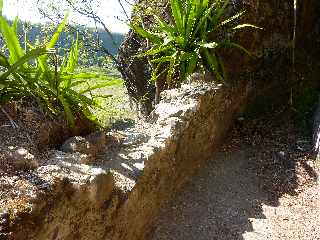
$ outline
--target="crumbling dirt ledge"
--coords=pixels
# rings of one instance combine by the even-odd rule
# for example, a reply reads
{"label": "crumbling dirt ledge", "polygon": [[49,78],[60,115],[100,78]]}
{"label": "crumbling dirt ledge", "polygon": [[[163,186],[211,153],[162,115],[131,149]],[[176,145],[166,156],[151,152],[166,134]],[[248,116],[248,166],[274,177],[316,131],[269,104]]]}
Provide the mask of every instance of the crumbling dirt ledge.
{"label": "crumbling dirt ledge", "polygon": [[48,159],[42,162],[39,167],[19,175],[2,177],[1,181],[8,193],[20,190],[17,182],[24,181],[25,192],[16,197],[5,197],[1,200],[7,207],[1,210],[0,239],[60,239],[67,240],[76,239],[95,240],[100,239],[125,240],[140,240],[144,238],[154,221],[162,205],[172,198],[174,194],[213,153],[218,147],[237,114],[242,110],[250,93],[249,83],[242,82],[233,88],[206,83],[195,83],[163,92],[161,102],[157,105],[148,122],[120,134],[124,137],[120,144],[114,147],[106,146],[105,153],[91,166],[83,164],[79,160],[79,155],[54,151],[50,153]]}
{"label": "crumbling dirt ledge", "polygon": [[161,131],[164,138],[156,138],[155,140],[161,147],[156,148],[154,154],[150,155],[146,161],[143,173],[139,179],[123,205],[119,210],[110,238],[111,239],[143,239],[163,203],[169,200],[180,186],[190,179],[196,169],[198,169],[212,154],[217,149],[235,117],[245,104],[249,91],[249,86],[243,83],[233,90],[218,86],[206,84],[202,85],[184,86],[178,90],[166,91],[163,95],[163,100],[157,107],[154,113],[157,116],[155,125],[162,126]]}

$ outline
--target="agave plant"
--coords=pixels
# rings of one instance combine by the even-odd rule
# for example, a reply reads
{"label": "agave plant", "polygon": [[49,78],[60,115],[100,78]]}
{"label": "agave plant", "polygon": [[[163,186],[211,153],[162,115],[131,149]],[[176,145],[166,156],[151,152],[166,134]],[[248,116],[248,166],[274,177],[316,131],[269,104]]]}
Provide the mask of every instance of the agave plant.
{"label": "agave plant", "polygon": [[199,69],[211,71],[214,75],[216,80],[220,82],[224,80],[225,76],[225,72],[222,59],[217,50],[223,48],[236,48],[250,55],[250,53],[243,47],[236,43],[232,42],[227,38],[220,40],[213,41],[209,36],[215,35],[222,31],[236,31],[245,28],[259,28],[250,24],[236,24],[238,19],[243,16],[244,12],[240,12],[230,17],[226,17],[227,8],[229,4],[229,0],[217,0],[213,1],[205,0],[170,0],[172,15],[172,21],[168,23],[159,17],[155,16],[155,26],[153,31],[148,30],[141,27],[137,24],[131,25],[132,29],[144,38],[148,39],[152,46],[150,49],[138,55],[140,57],[148,57],[150,63],[153,68],[152,80],[156,80],[165,73],[168,86],[174,84],[173,79],[183,81],[190,75]]}
{"label": "agave plant", "polygon": [[[78,36],[74,39],[69,55],[64,57],[62,64],[58,67],[58,63],[54,48],[67,22],[68,14],[67,14],[48,43],[41,47],[34,47],[28,42],[29,51],[27,53],[21,46],[17,34],[18,19],[17,17],[11,26],[4,17],[0,16],[0,33],[8,51],[8,56],[0,52],[0,66],[5,70],[0,76],[0,102],[4,102],[25,97],[30,97],[36,100],[41,107],[48,112],[55,115],[64,113],[70,124],[73,125],[77,114],[82,114],[91,120],[95,120],[94,116],[91,112],[91,107],[98,106],[92,94],[87,94],[93,89],[104,87],[103,85],[95,86],[88,86],[87,89],[80,92],[74,90],[76,86],[86,83],[86,79],[92,78],[92,74],[82,73],[75,73],[75,68],[78,58]],[[49,63],[52,57],[54,61],[53,67]]]}

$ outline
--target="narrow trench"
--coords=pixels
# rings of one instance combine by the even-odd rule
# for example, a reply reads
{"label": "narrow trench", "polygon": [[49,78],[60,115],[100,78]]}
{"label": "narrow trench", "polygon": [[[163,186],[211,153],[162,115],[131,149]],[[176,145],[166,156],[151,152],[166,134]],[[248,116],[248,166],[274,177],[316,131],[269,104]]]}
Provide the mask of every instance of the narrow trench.
{"label": "narrow trench", "polygon": [[[317,180],[319,172],[311,162],[303,160],[308,154],[309,149],[302,153],[299,149],[308,149],[308,145],[299,145],[302,141],[311,143],[311,138],[306,138],[292,128],[290,123],[286,126],[281,125],[282,120],[272,120],[268,119],[249,121],[248,125],[239,129],[235,128],[227,139],[226,143],[191,180],[177,195],[174,200],[162,209],[154,229],[146,239],[151,240],[251,240],[256,239],[289,240],[297,240],[304,239],[309,240],[320,239],[320,220],[318,216],[320,212],[320,185],[314,184]],[[301,179],[309,179],[307,185],[301,185]],[[294,133],[294,139],[287,138]],[[265,130],[265,125],[272,131]],[[273,123],[279,121],[278,125]]]}

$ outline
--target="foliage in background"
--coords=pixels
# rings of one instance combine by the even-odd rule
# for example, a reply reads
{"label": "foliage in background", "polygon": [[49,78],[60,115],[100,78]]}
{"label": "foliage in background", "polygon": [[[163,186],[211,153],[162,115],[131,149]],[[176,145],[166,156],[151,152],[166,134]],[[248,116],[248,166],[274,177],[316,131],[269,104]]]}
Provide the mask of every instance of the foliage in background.
{"label": "foliage in background", "polygon": [[29,97],[36,100],[39,105],[47,112],[56,115],[64,114],[71,125],[73,125],[76,118],[81,114],[91,120],[96,120],[91,111],[91,107],[98,106],[93,95],[91,94],[92,90],[100,88],[104,86],[104,84],[91,85],[80,91],[75,91],[74,88],[79,85],[86,84],[86,79],[93,77],[92,74],[80,73],[75,73],[75,69],[79,56],[78,35],[74,40],[71,46],[69,53],[65,55],[59,68],[58,60],[54,48],[67,22],[67,15],[64,19],[48,42],[42,47],[34,47],[29,43],[26,42],[27,48],[23,48],[20,43],[17,35],[18,17],[11,26],[4,17],[0,16],[0,29],[2,37],[7,49],[7,55],[1,51],[0,56],[0,64],[3,69],[3,73],[0,77],[0,102],[7,102],[13,100]]}
{"label": "foliage in background", "polygon": [[[223,62],[218,51],[223,48],[236,48],[250,55],[248,51],[238,44],[233,42],[227,37],[219,38],[219,33],[224,32],[223,36],[227,36],[226,32],[234,32],[246,28],[259,28],[250,24],[236,24],[238,19],[243,16],[244,12],[240,12],[230,17],[227,17],[227,11],[229,4],[229,0],[216,0],[211,3],[207,0],[189,0],[185,1],[179,0],[171,0],[170,4],[171,10],[171,19],[167,21],[160,17],[156,16],[154,17],[156,25],[152,27],[153,31],[148,30],[146,27],[140,26],[143,21],[131,25],[131,28],[141,36],[149,41],[153,45],[150,49],[138,55],[140,57],[148,57],[151,65],[153,69],[152,80],[156,80],[165,74],[168,86],[175,84],[173,80],[182,81],[199,69],[202,71],[209,71],[214,74],[216,81],[221,82],[226,76]],[[216,37],[216,41],[212,41],[212,36]]]}
{"label": "foliage in background", "polygon": [[[118,66],[117,57],[116,59],[117,50],[125,36],[121,33],[112,32],[110,28],[110,22],[105,20],[105,13],[101,10],[103,6],[102,2],[108,2],[104,0],[83,0],[79,1],[69,0],[37,0],[37,7],[41,15],[47,20],[54,23],[60,22],[63,17],[63,13],[66,7],[72,11],[76,17],[70,20],[70,23],[67,27],[67,32],[72,34],[75,30],[80,33],[79,34],[80,43],[83,43],[81,50],[84,51],[88,58],[89,59],[96,55],[100,58],[100,63],[103,58],[111,59],[116,67]],[[113,16],[119,21],[125,22],[130,20],[130,6],[134,5],[135,0],[117,0],[117,7],[121,8],[124,16]],[[91,23],[93,27],[88,27],[85,25],[79,25],[79,17],[86,20],[87,25]]]}
{"label": "foliage in background", "polygon": [[[107,69],[95,68],[85,68],[84,70],[87,72],[91,72],[100,75],[88,81],[88,85],[95,84],[102,84],[105,86],[102,88],[96,89],[92,91],[98,98],[96,100],[101,107],[93,109],[93,112],[101,126],[110,127],[114,125],[114,123],[124,122],[131,121],[136,118],[135,113],[131,110],[130,105],[130,101],[126,92],[125,87],[123,81],[120,76],[115,75],[116,71],[115,70],[111,71]],[[86,89],[86,84],[82,84],[77,87],[77,90],[81,91],[82,89]],[[106,94],[113,95],[107,98],[99,96],[105,96]]]}
{"label": "foliage in background", "polygon": [[[123,40],[125,35],[121,33],[112,33],[113,41],[105,33],[103,29],[96,29],[89,27],[76,25],[72,26],[67,24],[61,34],[55,47],[57,50],[57,56],[62,59],[65,51],[67,51],[71,48],[71,44],[75,34],[79,35],[78,43],[79,45],[79,53],[83,57],[78,60],[78,64],[82,66],[93,66],[106,67],[110,66],[110,57],[106,55],[102,49],[107,49],[114,56],[117,54],[118,48]],[[54,32],[56,28],[56,24],[50,23],[31,23],[18,21],[17,31],[21,44],[24,48],[26,40],[37,45],[50,40],[50,37]],[[9,20],[6,21],[11,25],[13,22]],[[0,46],[3,46],[3,44],[0,39]]]}

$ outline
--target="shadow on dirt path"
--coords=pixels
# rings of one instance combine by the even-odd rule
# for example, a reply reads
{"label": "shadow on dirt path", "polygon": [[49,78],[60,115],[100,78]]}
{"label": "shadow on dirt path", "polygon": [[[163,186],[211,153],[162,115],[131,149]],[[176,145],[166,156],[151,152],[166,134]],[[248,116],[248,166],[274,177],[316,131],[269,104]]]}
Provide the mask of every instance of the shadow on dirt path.
{"label": "shadow on dirt path", "polygon": [[242,239],[243,232],[250,232],[254,229],[248,218],[254,218],[265,219],[260,203],[268,201],[268,195],[260,190],[257,177],[254,172],[250,169],[248,162],[248,158],[245,151],[238,151],[230,154],[219,153],[193,180],[177,197],[173,205],[163,211],[154,235],[154,239],[173,239],[177,240],[188,239]]}
{"label": "shadow on dirt path", "polygon": [[[310,240],[320,239],[320,198],[320,186],[316,183],[317,175],[312,164],[304,157],[306,153],[293,153],[288,150],[291,144],[289,131],[287,135],[282,133],[285,137],[286,144],[282,145],[280,139],[275,139],[266,132],[258,133],[262,139],[258,144],[253,143],[253,138],[257,139],[256,136],[249,139],[250,145],[246,143],[245,134],[244,133],[238,142],[237,147],[220,152],[213,157],[182,190],[170,204],[163,209],[153,231],[147,239],[152,240],[248,240],[286,239],[295,240],[301,239]],[[275,140],[268,146],[270,151],[263,151],[269,136]],[[299,171],[303,172],[301,180]],[[269,129],[265,125],[262,129]],[[303,148],[299,145],[299,150]]]}

